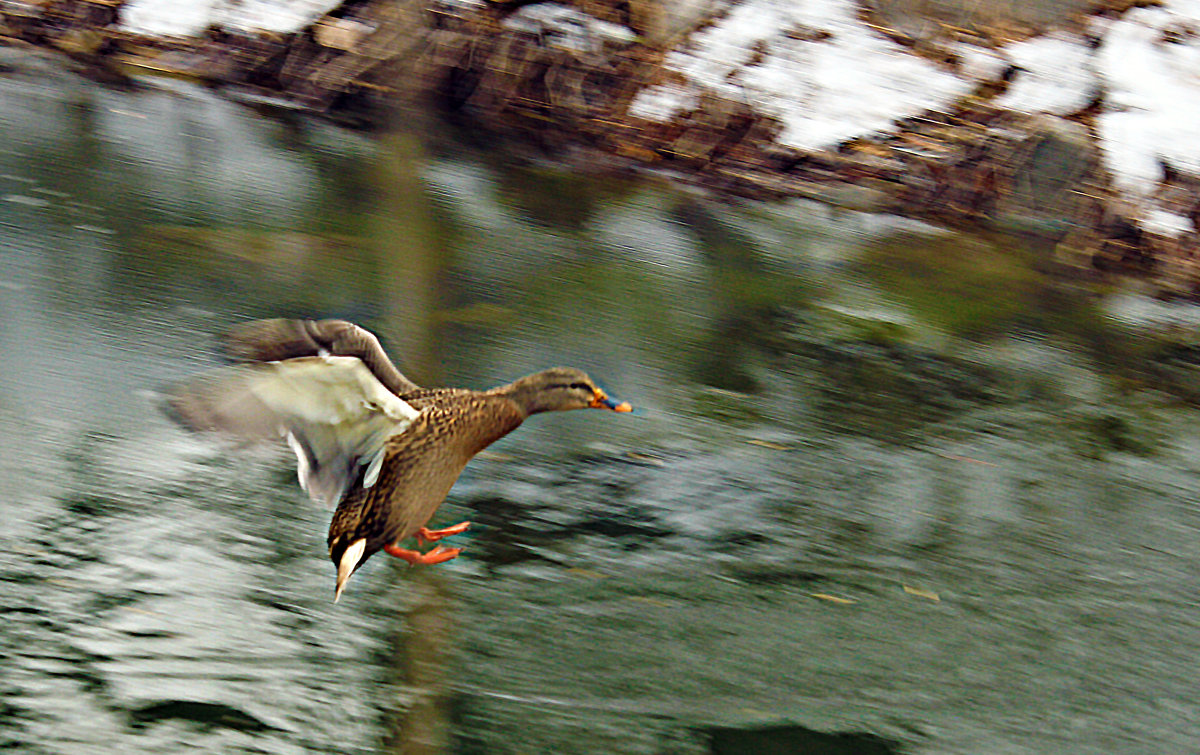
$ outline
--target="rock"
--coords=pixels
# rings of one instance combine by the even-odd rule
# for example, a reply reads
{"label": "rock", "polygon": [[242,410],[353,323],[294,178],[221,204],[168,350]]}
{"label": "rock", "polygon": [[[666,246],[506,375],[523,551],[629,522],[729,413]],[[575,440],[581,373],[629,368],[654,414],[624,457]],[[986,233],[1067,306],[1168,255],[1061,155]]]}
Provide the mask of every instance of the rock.
{"label": "rock", "polygon": [[375,30],[376,26],[349,19],[327,17],[315,24],[312,30],[315,40],[322,46],[345,51],[353,51],[357,49],[362,40]]}
{"label": "rock", "polygon": [[1057,235],[1062,235],[1070,226],[1085,225],[1096,201],[1089,196],[1101,182],[1099,150],[1084,126],[1075,122],[1048,116],[1036,116],[1021,128],[1025,135],[1015,144],[1011,154],[1001,161],[1003,171],[1000,177],[1006,188],[1000,195],[996,210],[996,221],[1003,226],[1038,226],[1054,234],[1054,228],[1047,228],[1046,223],[1059,228]]}

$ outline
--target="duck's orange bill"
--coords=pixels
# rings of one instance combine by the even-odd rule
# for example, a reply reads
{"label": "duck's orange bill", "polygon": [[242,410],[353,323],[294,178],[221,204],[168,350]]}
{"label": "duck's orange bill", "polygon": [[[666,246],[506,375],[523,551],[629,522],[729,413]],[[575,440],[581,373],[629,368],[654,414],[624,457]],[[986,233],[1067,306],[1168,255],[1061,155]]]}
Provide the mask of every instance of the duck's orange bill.
{"label": "duck's orange bill", "polygon": [[610,398],[600,389],[596,387],[594,397],[589,405],[591,408],[604,409],[609,409],[616,412],[632,412],[632,406],[627,402],[619,402]]}

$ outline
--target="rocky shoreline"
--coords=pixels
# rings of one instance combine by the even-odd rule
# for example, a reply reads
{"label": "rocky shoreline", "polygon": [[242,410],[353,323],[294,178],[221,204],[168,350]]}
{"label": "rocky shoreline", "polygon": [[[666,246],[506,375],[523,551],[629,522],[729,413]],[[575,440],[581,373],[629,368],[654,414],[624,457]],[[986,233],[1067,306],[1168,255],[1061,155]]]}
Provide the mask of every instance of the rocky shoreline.
{"label": "rocky shoreline", "polygon": [[[795,146],[797,129],[786,108],[821,99],[816,84],[809,100],[776,96],[752,81],[780,64],[792,65],[829,50],[849,27],[845,18],[825,25],[783,24],[727,61],[729,72],[715,85],[696,64],[737,5],[714,1],[672,5],[581,0],[566,3],[382,2],[350,0],[295,33],[210,28],[195,37],[156,37],[121,28],[124,0],[57,0],[38,4],[10,2],[0,7],[0,43],[62,51],[93,75],[109,83],[131,82],[146,72],[200,79],[243,98],[340,117],[366,127],[382,127],[400,106],[417,103],[596,170],[657,170],[725,196],[764,199],[805,197],[856,210],[895,213],[957,227],[1027,233],[1058,243],[1051,264],[1076,277],[1137,279],[1163,298],[1200,298],[1195,220],[1200,214],[1200,178],[1185,165],[1162,158],[1160,179],[1140,195],[1125,188],[1107,161],[1099,118],[1120,108],[1103,86],[1086,83],[1051,102],[1021,102],[1045,71],[1016,45],[1057,45],[1069,55],[1083,55],[1085,74],[1093,65],[1086,51],[1103,48],[1105,29],[1144,5],[1127,0],[1076,4],[1045,18],[932,17],[864,4],[855,7],[853,33],[869,33],[891,59],[921,62],[913,75],[937,77],[949,94],[938,105],[889,120],[891,125],[819,148]],[[1196,33],[1183,22],[1163,29],[1153,45],[1188,46]]]}

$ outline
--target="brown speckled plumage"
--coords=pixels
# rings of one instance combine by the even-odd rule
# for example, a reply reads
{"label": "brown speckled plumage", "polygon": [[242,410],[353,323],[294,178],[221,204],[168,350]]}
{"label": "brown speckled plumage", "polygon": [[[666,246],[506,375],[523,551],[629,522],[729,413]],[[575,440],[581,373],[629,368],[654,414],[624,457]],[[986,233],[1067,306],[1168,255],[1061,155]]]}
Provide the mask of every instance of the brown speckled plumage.
{"label": "brown speckled plumage", "polygon": [[362,536],[367,538],[366,553],[374,553],[386,544],[412,537],[427,523],[442,502],[468,461],[479,452],[520,425],[524,418],[523,412],[507,398],[468,391],[446,391],[449,395],[433,398],[412,425],[387,441],[384,460],[377,483],[369,488],[353,487],[339,504],[330,526],[329,541],[331,552],[340,543],[345,546]]}
{"label": "brown speckled plumage", "polygon": [[628,405],[609,400],[580,369],[553,368],[487,391],[447,388],[421,389],[397,370],[372,334],[346,321],[267,320],[241,325],[225,336],[226,352],[247,365],[182,384],[167,394],[176,418],[193,429],[220,429],[243,437],[262,438],[265,427],[286,435],[298,454],[301,481],[312,497],[337,502],[328,535],[330,557],[339,568],[338,593],[351,573],[374,553],[421,532],[472,457],[519,426],[531,413],[591,407],[628,411]]}

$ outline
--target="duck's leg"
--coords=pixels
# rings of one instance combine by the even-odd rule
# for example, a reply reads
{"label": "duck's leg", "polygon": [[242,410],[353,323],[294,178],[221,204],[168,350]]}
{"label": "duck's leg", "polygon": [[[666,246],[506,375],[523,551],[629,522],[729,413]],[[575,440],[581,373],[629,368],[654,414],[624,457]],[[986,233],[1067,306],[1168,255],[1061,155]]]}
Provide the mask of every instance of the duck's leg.
{"label": "duck's leg", "polygon": [[401,548],[394,544],[384,545],[383,550],[388,554],[406,561],[411,565],[430,565],[445,562],[458,556],[461,552],[462,548],[445,548],[438,546],[432,550],[425,553]]}
{"label": "duck's leg", "polygon": [[418,545],[422,546],[427,543],[437,542],[443,538],[461,533],[465,531],[471,526],[471,522],[467,521],[446,528],[435,530],[430,530],[425,527],[421,527],[416,534]]}

